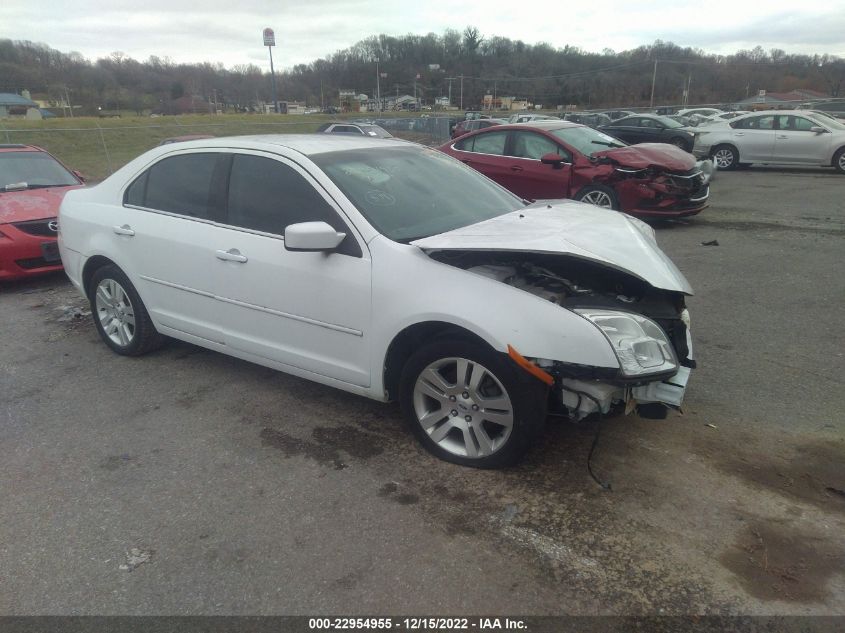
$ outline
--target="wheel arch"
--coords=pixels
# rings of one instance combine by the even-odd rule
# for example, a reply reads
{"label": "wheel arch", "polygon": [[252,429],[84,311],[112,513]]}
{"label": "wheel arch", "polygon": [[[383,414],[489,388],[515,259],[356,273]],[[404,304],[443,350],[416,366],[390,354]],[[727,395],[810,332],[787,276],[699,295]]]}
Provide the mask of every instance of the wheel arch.
{"label": "wheel arch", "polygon": [[81,277],[82,288],[87,298],[89,291],[89,284],[95,272],[104,266],[109,265],[113,265],[119,268],[121,267],[108,257],[101,255],[96,255],[88,258],[84,265]]}
{"label": "wheel arch", "polygon": [[477,334],[461,326],[445,321],[425,321],[409,325],[394,336],[387,349],[384,360],[382,381],[384,390],[388,400],[395,400],[398,396],[399,384],[403,367],[414,352],[423,344],[445,338],[456,338],[476,343],[496,351],[490,343]]}

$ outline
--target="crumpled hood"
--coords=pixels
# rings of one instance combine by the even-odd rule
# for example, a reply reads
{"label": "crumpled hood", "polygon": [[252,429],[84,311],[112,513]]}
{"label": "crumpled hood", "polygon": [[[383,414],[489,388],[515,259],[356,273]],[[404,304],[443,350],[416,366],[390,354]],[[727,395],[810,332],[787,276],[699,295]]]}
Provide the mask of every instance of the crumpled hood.
{"label": "crumpled hood", "polygon": [[593,153],[593,158],[607,158],[617,163],[622,167],[633,169],[645,169],[651,167],[662,168],[670,171],[683,172],[691,170],[696,165],[696,158],[691,154],[673,145],[665,143],[644,143],[618,148],[614,148]]}
{"label": "crumpled hood", "polygon": [[65,194],[70,190],[82,187],[82,185],[65,186],[16,191],[0,192],[0,224],[5,223],[35,220],[57,216],[61,202]]}
{"label": "crumpled hood", "polygon": [[570,200],[539,202],[510,213],[462,228],[418,240],[410,243],[426,251],[456,250],[532,252],[550,254],[565,254],[589,260],[628,272],[657,288],[693,295],[691,285],[670,259],[659,249],[650,227],[640,221],[625,214]]}

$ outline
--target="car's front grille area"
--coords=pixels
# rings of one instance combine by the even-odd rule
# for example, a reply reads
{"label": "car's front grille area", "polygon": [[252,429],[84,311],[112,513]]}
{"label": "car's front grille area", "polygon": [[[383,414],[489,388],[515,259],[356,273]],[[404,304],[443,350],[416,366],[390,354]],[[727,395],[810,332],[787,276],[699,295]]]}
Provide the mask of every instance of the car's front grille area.
{"label": "car's front grille area", "polygon": [[15,262],[20,268],[28,270],[39,268],[57,266],[61,264],[61,262],[55,261],[48,261],[42,257],[38,257],[36,258],[30,258],[15,260]]}
{"label": "car's front grille area", "polygon": [[678,189],[692,193],[704,187],[705,183],[703,171],[694,169],[686,173],[681,174],[673,173],[665,173],[664,175],[670,184]]}
{"label": "car's front grille area", "polygon": [[38,236],[56,237],[57,231],[50,228],[50,223],[54,223],[56,227],[57,218],[47,218],[45,219],[13,223],[12,224],[15,228],[25,233]]}

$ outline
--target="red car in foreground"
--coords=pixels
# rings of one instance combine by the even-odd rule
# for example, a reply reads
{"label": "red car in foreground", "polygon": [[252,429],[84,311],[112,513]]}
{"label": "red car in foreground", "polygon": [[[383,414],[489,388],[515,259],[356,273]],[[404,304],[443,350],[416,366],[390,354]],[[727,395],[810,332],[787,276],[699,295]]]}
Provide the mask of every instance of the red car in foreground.
{"label": "red car in foreground", "polygon": [[562,121],[536,121],[531,123],[504,125],[473,132],[445,144],[438,149],[469,165],[516,194],[528,200],[569,198],[643,217],[677,217],[697,214],[707,206],[712,165],[710,161],[698,161],[690,154],[672,145],[652,143],[629,146],[619,140],[586,126]]}
{"label": "red car in foreground", "polygon": [[83,186],[83,179],[79,174],[70,170],[48,152],[36,146],[0,144],[0,281],[14,279],[62,270],[57,241],[58,223],[57,218],[59,206],[66,191]]}

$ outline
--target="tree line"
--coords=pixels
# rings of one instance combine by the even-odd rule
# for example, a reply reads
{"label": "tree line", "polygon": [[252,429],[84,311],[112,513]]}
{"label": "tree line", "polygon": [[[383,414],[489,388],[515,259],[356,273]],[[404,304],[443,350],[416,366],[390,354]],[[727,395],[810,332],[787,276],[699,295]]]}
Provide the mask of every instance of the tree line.
{"label": "tree line", "polygon": [[[450,95],[452,104],[477,108],[485,95],[523,98],[547,108],[570,104],[582,109],[639,106],[682,103],[687,87],[689,104],[729,104],[757,94],[758,90],[786,92],[796,89],[812,89],[835,97],[845,95],[845,60],[829,55],[788,54],[781,49],[764,50],[761,46],[729,55],[709,54],[702,50],[661,41],[620,52],[607,49],[597,53],[570,46],[557,48],[545,43],[530,44],[500,36],[483,36],[476,27],[447,31],[440,35],[373,36],[309,64],[299,64],[277,75],[279,100],[304,102],[313,107],[338,106],[340,90],[352,90],[375,97],[377,81],[382,95],[417,93],[425,104]],[[209,63],[177,64],[167,57],[152,56],[141,62],[120,51],[93,61],[76,52],[63,53],[41,43],[0,39],[0,92],[19,92],[26,88],[32,95],[60,102],[66,98],[84,114],[94,114],[100,109],[167,113],[176,99],[196,96],[203,102],[214,102],[224,110],[248,111],[259,103],[273,101],[269,72],[254,64],[227,66]]]}

